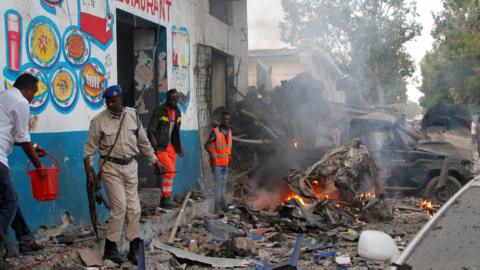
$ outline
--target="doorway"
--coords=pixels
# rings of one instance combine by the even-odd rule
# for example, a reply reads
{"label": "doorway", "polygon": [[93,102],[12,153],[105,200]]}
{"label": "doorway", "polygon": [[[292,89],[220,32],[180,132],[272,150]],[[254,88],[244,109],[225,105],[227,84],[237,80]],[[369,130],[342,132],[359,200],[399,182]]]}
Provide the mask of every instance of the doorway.
{"label": "doorway", "polygon": [[[117,33],[117,72],[118,84],[121,85],[124,92],[124,106],[136,108],[140,119],[145,129],[154,110],[158,104],[163,101],[159,99],[168,90],[167,79],[167,61],[166,28],[154,23],[145,20],[123,11],[117,9],[116,19]],[[146,157],[141,153],[138,159],[139,167],[139,187],[158,187],[159,183],[159,177],[155,175]]]}

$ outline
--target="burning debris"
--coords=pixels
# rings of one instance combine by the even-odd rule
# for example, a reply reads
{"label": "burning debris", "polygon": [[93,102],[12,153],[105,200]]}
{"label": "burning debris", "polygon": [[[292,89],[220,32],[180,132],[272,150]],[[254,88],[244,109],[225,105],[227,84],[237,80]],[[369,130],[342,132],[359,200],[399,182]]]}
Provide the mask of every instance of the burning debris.
{"label": "burning debris", "polygon": [[352,204],[357,205],[367,199],[373,197],[378,193],[383,193],[383,189],[379,177],[378,171],[365,146],[360,140],[354,139],[350,143],[331,150],[326,154],[316,163],[304,171],[294,171],[288,175],[285,179],[291,189],[302,196],[310,200],[316,200],[335,197]]}
{"label": "burning debris", "polygon": [[[392,218],[392,209],[384,202],[384,192],[379,177],[378,171],[365,146],[358,139],[354,139],[348,144],[333,149],[326,153],[321,159],[305,170],[293,170],[283,179],[287,186],[269,191],[259,192],[255,190],[250,194],[244,202],[256,211],[265,208],[271,212],[278,212],[280,216],[304,220],[306,221],[306,226],[323,226],[327,224],[351,224],[363,219],[371,221],[388,220]],[[277,182],[277,186],[282,184]]]}
{"label": "burning debris", "polygon": [[420,205],[420,208],[426,212],[431,219],[433,216],[438,210],[440,206],[436,204],[433,203],[431,199],[427,199],[429,200],[423,200]]}
{"label": "burning debris", "polygon": [[[285,179],[290,189],[295,192],[295,196],[289,196],[296,199],[302,207],[309,204],[312,211],[310,215],[316,215],[321,217],[330,224],[337,224],[341,222],[351,222],[359,218],[391,219],[392,214],[384,211],[383,202],[384,192],[380,181],[378,171],[366,148],[358,139],[354,139],[350,143],[331,150],[313,165],[303,171],[292,171]],[[373,207],[378,204],[382,204],[382,207]]]}

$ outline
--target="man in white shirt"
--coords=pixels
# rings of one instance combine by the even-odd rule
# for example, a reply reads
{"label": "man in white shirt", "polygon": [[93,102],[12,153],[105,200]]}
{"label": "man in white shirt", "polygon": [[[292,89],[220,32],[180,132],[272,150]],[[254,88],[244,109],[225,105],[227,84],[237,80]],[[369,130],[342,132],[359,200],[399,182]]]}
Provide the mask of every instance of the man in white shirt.
{"label": "man in white shirt", "polygon": [[[29,104],[33,99],[35,94],[38,89],[38,79],[29,74],[23,74],[15,80],[14,87],[0,93],[0,228],[6,236],[8,227],[12,227],[19,242],[19,247],[20,253],[41,250],[42,246],[36,243],[19,207],[18,200],[14,187],[8,163],[8,156],[12,151],[14,145],[20,146],[37,169],[42,166],[38,156],[43,156],[47,153],[42,148],[31,142],[30,135],[28,128],[29,110]],[[9,265],[6,261],[0,259],[0,269],[8,269]]]}

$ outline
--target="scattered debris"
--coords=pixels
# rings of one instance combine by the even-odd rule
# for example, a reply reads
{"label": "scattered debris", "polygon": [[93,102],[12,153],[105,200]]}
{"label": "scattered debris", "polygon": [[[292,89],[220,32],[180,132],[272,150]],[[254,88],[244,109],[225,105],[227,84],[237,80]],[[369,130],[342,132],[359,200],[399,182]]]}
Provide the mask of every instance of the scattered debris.
{"label": "scattered debris", "polygon": [[186,206],[190,197],[191,193],[189,190],[183,202],[179,212],[172,230],[169,238],[168,243],[172,243],[175,237],[176,233],[184,212]]}
{"label": "scattered debris", "polygon": [[229,239],[235,237],[242,235],[242,234],[239,229],[220,220],[208,220],[206,223],[206,230],[212,234],[217,240],[224,241]]}
{"label": "scattered debris", "polygon": [[197,254],[181,249],[153,240],[152,244],[156,248],[170,252],[178,258],[185,259],[214,267],[227,268],[239,267],[243,267],[248,266],[252,264],[252,262],[246,259],[233,259],[210,257],[204,256]]}
{"label": "scattered debris", "polygon": [[351,263],[351,261],[350,256],[346,255],[339,255],[341,256],[336,256],[335,259],[335,263],[336,261],[337,265],[350,265]]}
{"label": "scattered debris", "polygon": [[101,254],[98,252],[94,250],[88,248],[78,249],[77,251],[85,265],[85,266],[89,267],[94,266],[103,266],[104,262]]}

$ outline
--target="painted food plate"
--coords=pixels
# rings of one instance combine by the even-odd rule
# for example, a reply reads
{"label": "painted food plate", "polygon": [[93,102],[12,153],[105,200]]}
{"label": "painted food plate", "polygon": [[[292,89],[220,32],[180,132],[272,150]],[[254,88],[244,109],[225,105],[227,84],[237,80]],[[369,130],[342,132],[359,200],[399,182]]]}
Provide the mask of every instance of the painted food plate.
{"label": "painted food plate", "polygon": [[64,67],[60,67],[53,73],[50,84],[50,87],[52,94],[53,101],[57,108],[63,111],[67,111],[74,105],[75,99],[77,92],[77,83],[76,78],[73,72],[68,69]]}
{"label": "painted food plate", "polygon": [[35,64],[45,68],[50,67],[57,59],[59,55],[59,51],[60,45],[58,34],[56,30],[52,24],[47,20],[37,20],[31,28],[28,37],[28,45],[29,55]]}
{"label": "painted food plate", "polygon": [[105,73],[106,75],[105,69],[99,61],[93,58],[92,61],[86,64],[81,73],[83,95],[86,100],[91,106],[98,107],[103,105],[103,100],[102,95],[107,83]]}
{"label": "painted food plate", "polygon": [[31,67],[24,69],[23,73],[28,73],[34,76],[39,80],[38,83],[38,90],[35,95],[31,103],[30,102],[30,107],[33,114],[37,114],[43,111],[47,104],[48,98],[49,97],[48,84],[45,76],[44,75],[40,70],[33,67]]}
{"label": "painted food plate", "polygon": [[67,31],[64,37],[64,43],[63,48],[65,57],[71,64],[76,65],[82,65],[88,60],[90,53],[90,45],[87,38],[85,36],[80,30],[76,29],[72,29]]}

